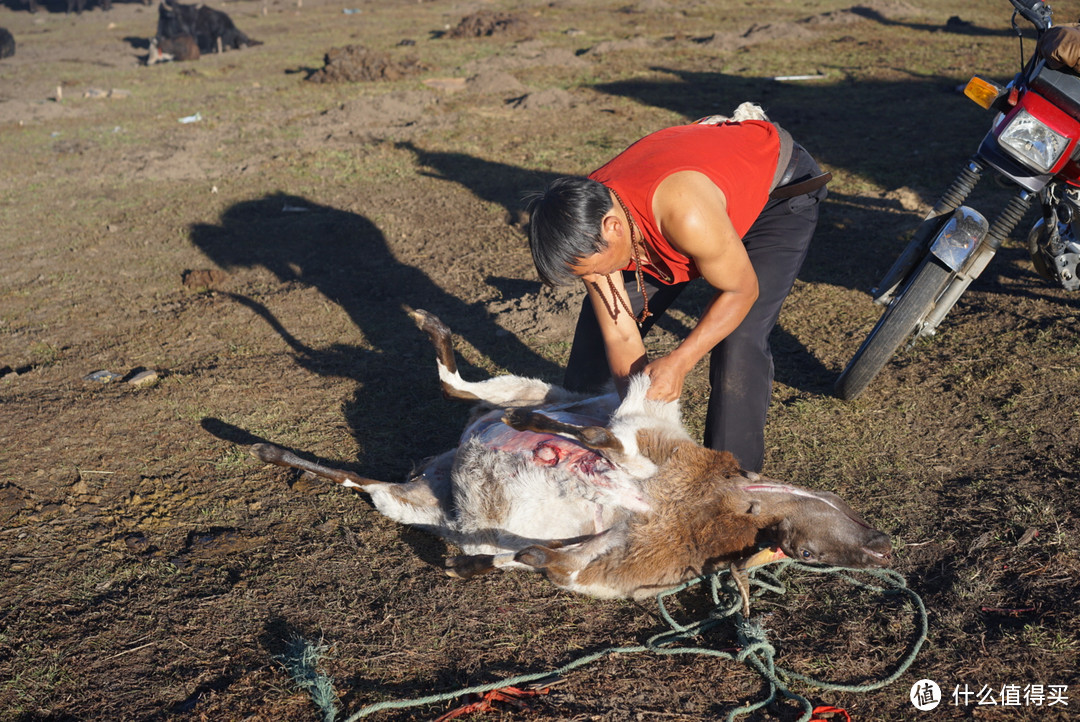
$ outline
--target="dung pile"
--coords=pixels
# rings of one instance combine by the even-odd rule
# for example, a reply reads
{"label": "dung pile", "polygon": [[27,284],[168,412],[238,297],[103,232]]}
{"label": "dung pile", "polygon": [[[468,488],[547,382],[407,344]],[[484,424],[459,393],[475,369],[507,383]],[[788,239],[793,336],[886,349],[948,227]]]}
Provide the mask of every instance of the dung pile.
{"label": "dung pile", "polygon": [[499,34],[523,34],[527,31],[528,25],[526,21],[520,17],[500,12],[486,11],[479,11],[462,18],[458,25],[448,32],[448,38],[467,38],[484,37]]}
{"label": "dung pile", "polygon": [[391,81],[403,79],[422,72],[428,69],[413,57],[395,60],[387,53],[370,50],[360,45],[349,45],[344,47],[332,48],[325,54],[325,66],[308,76],[307,80],[314,82],[365,82],[385,80]]}

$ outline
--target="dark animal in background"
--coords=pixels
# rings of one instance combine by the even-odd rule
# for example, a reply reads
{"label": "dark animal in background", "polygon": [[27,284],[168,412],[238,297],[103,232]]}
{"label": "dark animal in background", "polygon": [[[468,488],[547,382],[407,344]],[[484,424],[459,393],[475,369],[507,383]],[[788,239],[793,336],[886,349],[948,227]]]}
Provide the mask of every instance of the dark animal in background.
{"label": "dark animal in background", "polygon": [[[85,8],[86,4],[86,0],[67,0],[67,13],[69,14],[74,10],[77,14],[81,14]],[[112,0],[100,0],[101,10],[106,11],[111,10],[112,4]]]}
{"label": "dark animal in background", "polygon": [[14,37],[6,28],[0,28],[0,58],[12,57],[15,53],[16,46]]}
{"label": "dark animal in background", "polygon": [[181,35],[174,38],[160,38],[156,37],[151,39],[146,64],[151,65],[159,62],[196,60],[200,58],[201,54],[195,39],[190,35]]}
{"label": "dark animal in background", "polygon": [[450,329],[426,311],[412,311],[412,317],[434,342],[444,397],[472,401],[477,407],[456,449],[431,459],[408,483],[386,483],[315,464],[271,444],[255,444],[251,452],[262,461],[308,471],[364,492],[380,512],[399,522],[417,526],[458,544],[464,554],[447,560],[449,574],[463,579],[501,567],[542,571],[555,585],[591,596],[645,598],[709,572],[729,568],[742,595],[744,614],[749,613],[748,567],[776,558],[774,547],[801,561],[866,568],[885,566],[892,560],[889,536],[873,528],[836,495],[781,483],[741,470],[730,453],[713,451],[694,442],[681,424],[678,402],[663,403],[646,399],[648,376],[635,377],[623,402],[614,394],[589,398],[534,379],[502,375],[479,382],[465,382],[457,372]]}
{"label": "dark animal in background", "polygon": [[220,52],[230,49],[236,49],[262,44],[251,39],[238,29],[226,13],[201,5],[185,4],[169,0],[165,0],[159,6],[159,16],[156,36],[160,45],[163,40],[177,38],[187,35],[194,38],[201,53]]}
{"label": "dark animal in background", "polygon": [[[86,6],[86,0],[67,0],[66,6],[66,10],[69,14],[74,11],[78,14],[82,13]],[[36,13],[42,5],[37,0],[24,0],[30,13]],[[112,0],[100,0],[101,7],[103,11],[111,10],[112,4]],[[143,4],[149,4],[148,0],[143,0]]]}

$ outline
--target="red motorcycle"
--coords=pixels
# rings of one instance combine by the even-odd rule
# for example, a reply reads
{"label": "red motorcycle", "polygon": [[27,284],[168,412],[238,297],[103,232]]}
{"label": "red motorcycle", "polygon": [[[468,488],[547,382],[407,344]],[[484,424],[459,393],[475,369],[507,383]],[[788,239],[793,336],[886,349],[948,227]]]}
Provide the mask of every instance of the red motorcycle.
{"label": "red motorcycle", "polygon": [[[919,226],[910,243],[873,292],[875,302],[888,307],[838,379],[834,390],[842,399],[853,399],[861,394],[901,346],[932,334],[973,280],[979,276],[1037,197],[1043,213],[1027,236],[1028,247],[1037,273],[1069,291],[1080,288],[1080,151],[1080,28],[1052,26],[1052,9],[1041,0],[1009,0],[1015,9],[1011,22],[1018,35],[1017,15],[1034,25],[1039,37],[1034,54],[1005,87],[976,76],[965,87],[965,95],[997,115],[975,154]],[[988,170],[1017,191],[991,224],[976,210],[962,204]]]}

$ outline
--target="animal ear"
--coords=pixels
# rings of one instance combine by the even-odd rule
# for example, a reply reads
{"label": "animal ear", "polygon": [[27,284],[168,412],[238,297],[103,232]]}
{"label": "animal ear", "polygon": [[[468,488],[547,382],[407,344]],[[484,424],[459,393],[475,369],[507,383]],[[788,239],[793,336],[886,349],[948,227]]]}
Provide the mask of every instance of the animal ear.
{"label": "animal ear", "polygon": [[776,542],[785,547],[793,536],[794,528],[793,522],[787,516],[774,525]]}

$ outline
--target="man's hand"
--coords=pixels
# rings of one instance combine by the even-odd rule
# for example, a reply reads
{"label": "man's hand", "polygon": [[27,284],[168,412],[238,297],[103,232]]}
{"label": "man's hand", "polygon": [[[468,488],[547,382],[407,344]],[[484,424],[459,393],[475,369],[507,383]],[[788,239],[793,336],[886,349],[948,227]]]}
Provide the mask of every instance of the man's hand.
{"label": "man's hand", "polygon": [[690,369],[685,367],[675,355],[667,355],[659,358],[649,363],[642,371],[651,378],[651,384],[646,398],[663,401],[677,401],[681,396],[685,378]]}

